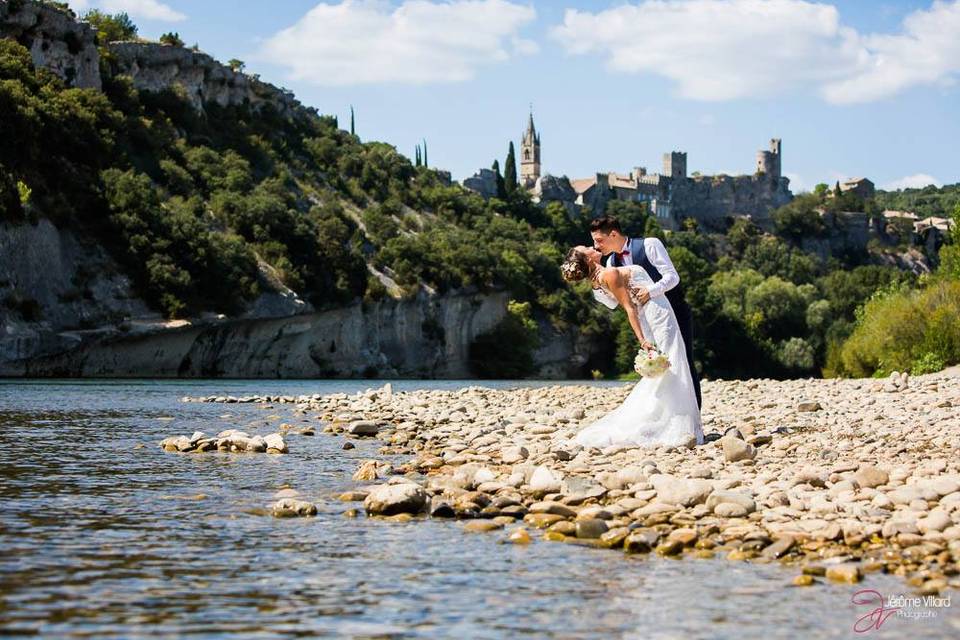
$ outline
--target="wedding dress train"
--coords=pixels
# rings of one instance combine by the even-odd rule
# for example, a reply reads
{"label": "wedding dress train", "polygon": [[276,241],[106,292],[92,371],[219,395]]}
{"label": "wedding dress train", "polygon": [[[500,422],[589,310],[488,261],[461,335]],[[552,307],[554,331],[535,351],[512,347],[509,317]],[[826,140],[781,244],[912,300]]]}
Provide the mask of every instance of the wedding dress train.
{"label": "wedding dress train", "polygon": [[[657,378],[642,378],[622,404],[599,420],[578,433],[574,441],[584,446],[603,447],[615,445],[638,446],[679,446],[694,440],[700,445],[703,441],[701,419],[683,340],[673,309],[665,296],[657,296],[637,308],[644,336],[669,358],[670,370]],[[630,286],[650,287],[654,282],[640,265],[625,267],[630,270]]]}

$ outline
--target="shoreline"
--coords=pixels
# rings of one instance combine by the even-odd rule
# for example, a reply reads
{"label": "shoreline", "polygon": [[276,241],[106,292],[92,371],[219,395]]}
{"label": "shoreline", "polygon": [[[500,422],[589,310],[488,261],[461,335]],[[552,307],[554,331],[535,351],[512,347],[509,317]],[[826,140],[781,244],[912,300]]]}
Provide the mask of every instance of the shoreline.
{"label": "shoreline", "polygon": [[[458,390],[393,391],[391,385],[352,394],[182,398],[186,401],[294,403],[298,412],[325,422],[325,435],[380,439],[380,458],[364,461],[353,476],[358,488],[339,497],[344,501],[363,501],[368,515],[406,520],[419,516],[461,519],[466,532],[490,532],[521,545],[537,538],[633,553],[657,553],[664,556],[723,557],[736,561],[777,562],[796,568],[795,586],[808,586],[822,578],[851,584],[876,571],[899,575],[920,594],[936,594],[960,587],[960,379],[955,369],[914,378],[703,381],[705,434],[729,435],[693,448],[630,448],[582,449],[567,440],[622,401],[633,385],[603,386],[552,385],[514,389],[465,388]],[[409,457],[395,466],[383,458]]]}

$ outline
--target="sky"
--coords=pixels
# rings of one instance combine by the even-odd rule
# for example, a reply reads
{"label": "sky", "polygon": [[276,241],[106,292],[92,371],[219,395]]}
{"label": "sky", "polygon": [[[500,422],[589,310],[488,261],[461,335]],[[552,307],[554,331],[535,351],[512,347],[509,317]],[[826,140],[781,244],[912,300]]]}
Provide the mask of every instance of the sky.
{"label": "sky", "polygon": [[281,0],[71,0],[78,13],[91,8],[130,14],[146,39],[171,31],[222,61],[239,58],[262,79],[295,92],[300,101],[347,124],[352,105],[360,138],[388,142],[412,158],[417,143],[426,139],[431,166],[448,169],[458,181],[504,157],[510,140],[518,145],[531,107],[541,139],[543,172],[574,178],[644,166],[658,172],[664,151],[687,151],[689,172],[740,174],[753,172],[756,152],[776,137],[783,139],[782,167],[796,193],[819,183],[864,176],[886,189],[960,183],[960,1],[858,0],[816,3],[793,0],[636,0],[629,2],[470,0]]}

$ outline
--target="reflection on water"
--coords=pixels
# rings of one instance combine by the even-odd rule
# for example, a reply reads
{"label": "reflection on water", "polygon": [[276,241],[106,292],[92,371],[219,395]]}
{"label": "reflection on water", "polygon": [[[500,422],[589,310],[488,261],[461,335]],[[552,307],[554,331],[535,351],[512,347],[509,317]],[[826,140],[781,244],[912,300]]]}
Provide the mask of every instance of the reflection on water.
{"label": "reflection on water", "polygon": [[[557,637],[742,638],[849,637],[857,614],[849,600],[854,588],[828,585],[803,590],[786,587],[794,570],[721,561],[662,560],[541,542],[525,547],[498,544],[503,535],[463,534],[455,522],[435,521],[398,524],[342,516],[349,505],[334,500],[338,493],[353,486],[350,476],[360,460],[375,455],[376,442],[359,442],[356,450],[339,450],[340,438],[289,436],[290,455],[168,454],[155,446],[163,436],[236,427],[267,434],[282,422],[296,424],[307,419],[281,404],[266,412],[254,406],[179,403],[181,395],[353,392],[379,383],[296,381],[0,381],[0,634],[113,638],[195,635],[475,638]],[[944,638],[960,634],[957,607],[931,620],[891,620],[881,629],[885,637]],[[319,503],[320,515],[311,519],[278,520],[262,514],[276,490],[288,484]],[[878,575],[867,585],[892,595],[906,591],[901,580]],[[479,382],[394,382],[394,388],[457,387]]]}

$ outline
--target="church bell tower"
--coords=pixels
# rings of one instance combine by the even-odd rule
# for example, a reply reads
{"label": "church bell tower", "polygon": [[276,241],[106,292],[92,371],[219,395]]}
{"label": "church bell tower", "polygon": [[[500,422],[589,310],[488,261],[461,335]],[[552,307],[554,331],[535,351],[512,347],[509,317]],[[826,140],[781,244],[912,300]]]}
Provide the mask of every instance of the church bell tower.
{"label": "church bell tower", "polygon": [[527,129],[523,135],[521,143],[520,156],[520,182],[523,187],[529,189],[533,187],[541,174],[540,141],[539,135],[536,131],[531,110],[529,117]]}

